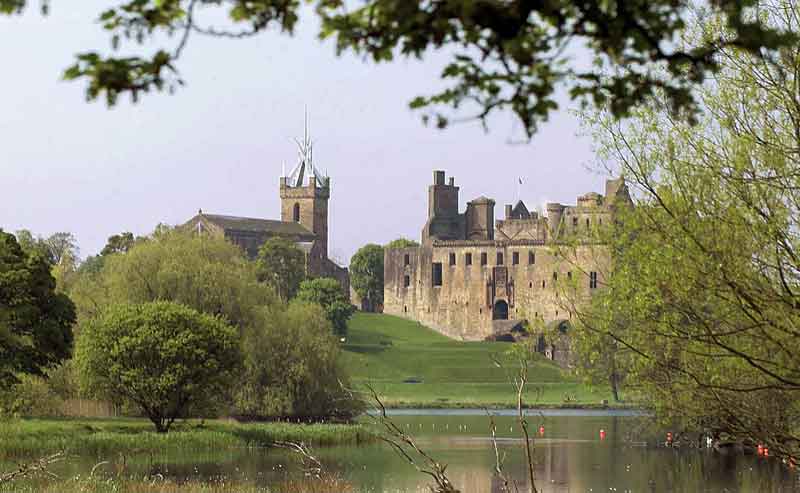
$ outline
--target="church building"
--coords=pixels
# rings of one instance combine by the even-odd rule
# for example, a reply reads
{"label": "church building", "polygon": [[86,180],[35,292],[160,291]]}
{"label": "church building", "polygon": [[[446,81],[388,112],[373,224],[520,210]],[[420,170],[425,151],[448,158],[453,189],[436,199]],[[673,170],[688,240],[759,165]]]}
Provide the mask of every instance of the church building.
{"label": "church building", "polygon": [[307,125],[303,141],[298,141],[298,163],[288,174],[284,172],[279,180],[279,190],[281,202],[281,219],[277,220],[210,213],[201,210],[181,227],[192,231],[223,237],[242,248],[249,258],[255,259],[261,246],[267,239],[278,236],[291,240],[305,253],[307,277],[330,277],[338,281],[349,298],[349,274],[347,269],[338,265],[328,257],[328,207],[331,180],[316,168],[313,161],[313,148]]}

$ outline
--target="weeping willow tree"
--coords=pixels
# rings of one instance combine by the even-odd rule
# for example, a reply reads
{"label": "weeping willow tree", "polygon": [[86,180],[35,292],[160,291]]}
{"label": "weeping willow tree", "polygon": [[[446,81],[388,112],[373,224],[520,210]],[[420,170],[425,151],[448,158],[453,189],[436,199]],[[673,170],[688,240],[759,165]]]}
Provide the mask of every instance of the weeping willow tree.
{"label": "weeping willow tree", "polygon": [[[614,270],[603,278],[603,287],[586,308],[576,308],[578,361],[594,358],[598,365],[584,365],[585,373],[617,378],[624,375],[627,389],[666,421],[681,423],[686,429],[765,444],[782,456],[796,458],[800,450],[800,258],[798,250],[800,199],[800,45],[754,55],[728,46],[717,55],[721,70],[697,92],[703,110],[696,125],[690,125],[658,101],[636,111],[632,119],[621,123],[600,112],[586,117],[605,165],[621,170],[636,197],[636,208],[621,212],[613,229],[607,232]],[[800,6],[789,0],[760,1],[757,12],[763,22],[796,33],[800,30]],[[700,19],[692,36],[710,39],[726,34],[724,25],[712,17]]]}

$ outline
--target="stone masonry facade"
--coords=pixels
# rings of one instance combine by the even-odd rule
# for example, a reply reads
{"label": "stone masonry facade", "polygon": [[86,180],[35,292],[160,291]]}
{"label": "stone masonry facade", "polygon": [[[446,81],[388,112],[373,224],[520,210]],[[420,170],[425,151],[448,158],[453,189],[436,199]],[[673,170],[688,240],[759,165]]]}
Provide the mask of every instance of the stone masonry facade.
{"label": "stone masonry facade", "polygon": [[[463,213],[458,210],[459,189],[452,178],[445,184],[445,171],[436,171],[428,195],[428,218],[421,235],[421,246],[386,250],[384,267],[384,312],[417,321],[455,339],[474,340],[492,339],[510,333],[524,320],[561,328],[571,316],[563,301],[563,287],[572,286],[573,300],[587,300],[602,282],[602,276],[609,268],[608,249],[596,241],[598,231],[613,224],[616,209],[632,204],[629,193],[623,179],[606,181],[605,196],[593,192],[578,197],[576,205],[546,204],[547,217],[528,210],[523,202],[505,206],[503,219],[495,220],[493,200],[483,197],[470,201]],[[553,359],[560,359],[555,347],[546,349],[542,341],[542,352],[548,351]]]}

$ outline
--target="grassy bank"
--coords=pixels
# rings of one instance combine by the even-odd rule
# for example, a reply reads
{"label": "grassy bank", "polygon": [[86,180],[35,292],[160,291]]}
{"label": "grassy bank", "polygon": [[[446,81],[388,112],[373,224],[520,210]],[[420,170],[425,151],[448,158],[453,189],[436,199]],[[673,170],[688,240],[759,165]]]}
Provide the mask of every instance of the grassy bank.
{"label": "grassy bank", "polygon": [[[509,371],[513,371],[514,361],[503,357],[511,344],[502,342],[463,342],[450,339],[417,323],[398,317],[380,314],[356,313],[349,323],[348,339],[343,352],[343,358],[355,385],[370,383],[379,393],[387,405],[393,407],[515,407],[516,394],[510,382]],[[528,404],[545,407],[597,407],[603,399],[610,399],[610,391],[590,388],[566,375],[553,363],[543,359],[531,364],[529,390],[525,398]],[[497,367],[492,360],[493,355],[505,361],[506,369]]]}
{"label": "grassy bank", "polygon": [[158,477],[137,478],[133,477],[107,476],[100,474],[92,476],[78,476],[63,480],[48,479],[4,484],[0,484],[0,493],[346,493],[355,491],[349,483],[338,479],[320,480],[305,479],[295,480],[288,480],[279,484],[267,486],[259,485],[254,481],[240,481],[221,478],[216,481],[182,481],[178,482]]}
{"label": "grassy bank", "polygon": [[0,422],[0,458],[38,457],[60,451],[72,454],[92,455],[102,457],[114,454],[158,453],[182,450],[211,451],[247,447],[267,447],[277,441],[301,441],[314,446],[341,444],[355,444],[373,439],[365,427],[358,425],[270,423],[245,424],[212,420],[203,422],[193,420],[175,424],[169,433],[161,434],[154,432],[151,422],[141,419],[67,419],[61,420],[28,419]]}
{"label": "grassy bank", "polygon": [[182,481],[178,482],[158,477],[146,477],[140,478],[132,477],[110,476],[98,474],[93,476],[87,475],[64,479],[44,479],[4,484],[0,484],[0,493],[345,493],[354,491],[351,485],[339,479],[319,480],[306,479],[288,480],[279,484],[267,486],[259,485],[254,481],[243,481],[220,478],[215,481]]}

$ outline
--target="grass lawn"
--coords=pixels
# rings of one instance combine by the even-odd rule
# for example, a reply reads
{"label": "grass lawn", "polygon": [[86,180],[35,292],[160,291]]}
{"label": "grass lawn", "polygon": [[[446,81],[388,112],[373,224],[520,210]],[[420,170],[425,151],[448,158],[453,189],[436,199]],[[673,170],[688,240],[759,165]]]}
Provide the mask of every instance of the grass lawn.
{"label": "grass lawn", "polygon": [[178,422],[172,426],[169,433],[156,433],[152,424],[147,419],[129,418],[86,418],[82,419],[29,419],[0,421],[0,459],[27,457],[40,457],[47,454],[62,451],[68,454],[80,453],[101,457],[119,453],[132,454],[191,450],[196,451],[215,451],[246,447],[267,447],[279,441],[301,441],[315,446],[366,442],[375,439],[363,425],[323,424],[298,424],[281,422],[259,423],[240,423],[218,420],[190,420]]}
{"label": "grass lawn", "polygon": [[[501,342],[461,342],[450,339],[416,322],[389,315],[357,312],[350,321],[347,342],[344,346],[343,358],[355,385],[370,383],[389,407],[514,407],[517,398],[508,372],[514,372],[513,360],[504,355],[512,344]],[[530,365],[529,388],[525,401],[530,405],[553,407],[558,406],[582,407],[599,405],[602,399],[610,399],[610,391],[590,388],[563,373],[555,364],[542,358]],[[499,358],[508,368],[499,368],[493,363],[492,354]]]}

